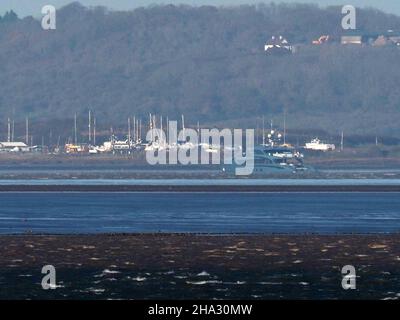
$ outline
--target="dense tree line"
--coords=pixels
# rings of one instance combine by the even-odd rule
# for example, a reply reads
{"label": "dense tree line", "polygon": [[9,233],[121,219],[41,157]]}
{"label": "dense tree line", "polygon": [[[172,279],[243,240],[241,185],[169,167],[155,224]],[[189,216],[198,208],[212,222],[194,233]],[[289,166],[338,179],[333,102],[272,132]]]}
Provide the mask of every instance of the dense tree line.
{"label": "dense tree line", "polygon": [[[171,119],[185,113],[188,123],[216,124],[230,126],[253,126],[262,115],[280,124],[285,110],[289,127],[293,130],[323,130],[334,135],[342,130],[352,134],[400,136],[400,118],[398,86],[400,78],[400,50],[394,47],[344,47],[335,42],[321,46],[310,46],[311,41],[323,34],[330,34],[335,40],[341,36],[341,10],[338,6],[322,9],[315,5],[277,4],[229,7],[152,6],[127,12],[111,12],[101,7],[87,9],[76,2],[58,11],[56,31],[41,30],[40,21],[30,17],[19,19],[11,11],[0,19],[0,111],[1,138],[6,134],[6,119],[11,116],[22,123],[27,114],[37,126],[36,130],[54,130],[53,136],[70,134],[73,116],[76,111],[82,119],[89,108],[96,114],[99,127],[122,126],[128,116],[138,115],[144,119],[149,112],[168,115]],[[378,34],[390,29],[400,31],[400,18],[372,9],[358,10],[358,27],[360,32]],[[264,44],[273,35],[282,35],[300,48],[296,54],[281,56],[267,56],[263,50]]]}

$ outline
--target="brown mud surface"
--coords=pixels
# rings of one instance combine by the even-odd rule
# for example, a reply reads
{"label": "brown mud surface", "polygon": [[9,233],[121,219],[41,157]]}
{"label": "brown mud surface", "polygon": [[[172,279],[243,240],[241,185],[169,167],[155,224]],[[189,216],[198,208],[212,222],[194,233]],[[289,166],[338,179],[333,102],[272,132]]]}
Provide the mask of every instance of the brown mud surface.
{"label": "brown mud surface", "polygon": [[[400,235],[295,235],[206,235],[184,234],[108,234],[104,235],[40,235],[0,236],[0,299],[214,299],[397,299],[400,295]],[[45,290],[41,289],[42,266],[52,264],[57,270],[57,290]],[[353,265],[357,272],[356,290],[343,290],[341,268],[346,265]]]}

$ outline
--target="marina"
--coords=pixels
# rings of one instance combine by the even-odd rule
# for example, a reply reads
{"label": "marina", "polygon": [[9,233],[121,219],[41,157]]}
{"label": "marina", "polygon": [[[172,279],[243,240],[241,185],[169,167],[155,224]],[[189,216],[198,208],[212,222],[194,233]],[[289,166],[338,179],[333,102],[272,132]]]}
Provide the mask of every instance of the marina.
{"label": "marina", "polygon": [[[266,131],[264,115],[261,128],[256,120],[256,129],[226,129],[201,126],[197,121],[197,127],[186,127],[183,113],[179,123],[161,115],[149,114],[148,125],[143,125],[141,118],[129,117],[127,131],[110,129],[110,136],[105,135],[105,130],[99,137],[96,128],[96,119],[93,112],[89,110],[87,132],[79,132],[77,125],[77,115],[74,116],[74,139],[68,138],[63,146],[59,137],[57,144],[45,144],[43,138],[41,146],[29,144],[29,121],[26,119],[26,142],[14,142],[13,123],[9,118],[7,142],[0,142],[0,180],[20,179],[30,184],[29,179],[48,179],[50,186],[52,178],[65,179],[103,179],[113,184],[112,179],[143,179],[164,178],[170,180],[176,172],[176,178],[225,179],[244,178],[271,179],[326,179],[329,186],[331,179],[365,179],[400,178],[395,172],[398,168],[400,161],[397,155],[397,146],[392,146],[390,151],[381,151],[384,147],[375,139],[375,147],[376,156],[372,156],[370,145],[365,149],[358,147],[344,147],[344,131],[340,136],[340,148],[336,148],[335,144],[322,142],[319,138],[313,138],[310,143],[302,137],[302,143],[297,135],[291,135],[291,141],[297,140],[296,144],[290,143],[287,134],[286,113],[284,113],[282,131],[274,127],[271,119],[270,129]],[[334,174],[334,169],[353,169]],[[46,167],[52,168],[46,177]],[[355,171],[365,169],[365,175]],[[128,186],[136,182],[127,181]],[[82,142],[78,144],[78,136]],[[72,168],[68,173],[67,167]]]}

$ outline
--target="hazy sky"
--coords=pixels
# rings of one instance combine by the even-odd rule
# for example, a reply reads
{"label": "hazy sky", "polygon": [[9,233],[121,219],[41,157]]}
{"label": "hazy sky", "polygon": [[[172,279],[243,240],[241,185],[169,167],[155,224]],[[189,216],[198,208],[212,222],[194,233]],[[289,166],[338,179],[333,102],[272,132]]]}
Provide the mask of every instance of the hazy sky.
{"label": "hazy sky", "polygon": [[[205,4],[220,5],[225,5],[244,4],[266,2],[272,2],[269,0],[201,0],[79,0],[82,4],[90,6],[97,5],[102,5],[116,9],[132,9],[139,6],[143,6],[151,4],[166,4],[170,3],[177,4],[186,3],[184,4],[199,5]],[[59,7],[72,2],[72,0],[0,0],[0,13],[3,13],[8,10],[13,9],[20,16],[33,15],[39,17],[42,5],[50,4]],[[388,12],[400,15],[400,0],[274,0],[275,3],[284,2],[288,2],[317,3],[323,6],[333,4],[337,5],[344,4],[351,4],[357,6],[370,6],[378,8]]]}

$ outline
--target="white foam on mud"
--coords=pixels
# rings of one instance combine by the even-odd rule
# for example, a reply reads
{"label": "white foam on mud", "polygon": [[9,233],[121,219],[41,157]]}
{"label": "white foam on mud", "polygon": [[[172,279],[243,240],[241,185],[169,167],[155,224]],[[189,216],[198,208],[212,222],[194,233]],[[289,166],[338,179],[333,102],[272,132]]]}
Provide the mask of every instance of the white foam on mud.
{"label": "white foam on mud", "polygon": [[105,289],[99,288],[88,288],[88,291],[96,294],[101,294],[105,292]]}
{"label": "white foam on mud", "polygon": [[101,272],[104,274],[118,274],[122,272],[119,271],[106,269]]}
{"label": "white foam on mud", "polygon": [[248,283],[245,281],[237,281],[235,282],[224,282],[224,284],[235,285],[242,285]]}
{"label": "white foam on mud", "polygon": [[212,280],[208,280],[206,281],[186,281],[187,284],[196,285],[215,284],[219,284],[223,282],[222,281]]}
{"label": "white foam on mud", "polygon": [[134,278],[132,278],[130,279],[134,281],[141,282],[146,281],[148,279],[146,277],[142,277],[138,276]]}
{"label": "white foam on mud", "polygon": [[167,275],[175,274],[175,271],[173,270],[169,271],[168,271],[163,274]]}

